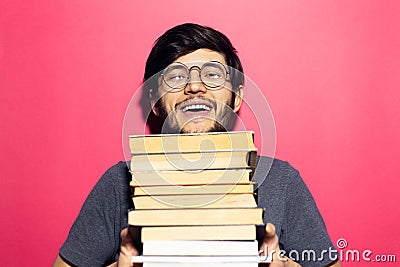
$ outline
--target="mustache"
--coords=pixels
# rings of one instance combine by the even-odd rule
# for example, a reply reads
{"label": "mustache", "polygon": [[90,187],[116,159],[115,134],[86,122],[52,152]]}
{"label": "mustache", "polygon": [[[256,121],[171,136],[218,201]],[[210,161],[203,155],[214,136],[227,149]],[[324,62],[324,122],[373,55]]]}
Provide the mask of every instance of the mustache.
{"label": "mustache", "polygon": [[200,96],[191,96],[193,97],[188,97],[188,98],[182,101],[177,103],[174,108],[176,110],[183,106],[187,104],[191,101],[195,99],[197,100],[201,100],[207,102],[215,109],[216,109],[217,105],[217,101],[215,100]]}

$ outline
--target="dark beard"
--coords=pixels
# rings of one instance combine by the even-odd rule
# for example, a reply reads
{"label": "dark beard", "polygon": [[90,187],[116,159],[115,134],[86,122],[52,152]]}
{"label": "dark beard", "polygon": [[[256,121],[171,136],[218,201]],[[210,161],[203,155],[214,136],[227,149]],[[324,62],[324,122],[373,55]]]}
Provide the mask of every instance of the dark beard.
{"label": "dark beard", "polygon": [[[220,123],[216,121],[215,120],[213,126],[206,132],[223,132],[230,131]],[[186,128],[182,127],[181,131],[180,129],[180,134],[189,133],[193,133],[200,132],[202,131],[187,131],[183,130]]]}
{"label": "dark beard", "polygon": [[[232,130],[236,122],[236,115],[233,111],[234,105],[234,99],[235,93],[232,92],[232,97],[229,105],[224,105],[222,112],[223,116],[222,115],[219,121],[215,120],[213,126],[206,132],[224,132]],[[164,105],[160,98],[155,105],[159,113],[159,117],[161,125],[160,129],[160,133],[165,134],[173,134],[180,133],[178,134],[190,133],[194,133],[198,131],[185,131],[184,128],[186,127],[181,127],[176,123],[170,121],[170,118],[173,118],[173,116],[169,116]]]}

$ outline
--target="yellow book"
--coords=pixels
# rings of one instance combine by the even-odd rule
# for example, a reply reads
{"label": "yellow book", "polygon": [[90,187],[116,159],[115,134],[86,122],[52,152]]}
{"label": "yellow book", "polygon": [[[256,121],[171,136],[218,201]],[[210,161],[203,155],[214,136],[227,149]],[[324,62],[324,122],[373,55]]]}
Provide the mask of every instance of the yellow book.
{"label": "yellow book", "polygon": [[219,151],[199,153],[195,152],[191,153],[176,153],[160,154],[138,155],[133,155],[131,161],[131,170],[134,172],[153,171],[172,170],[195,170],[218,169],[251,168],[255,160],[256,154],[253,152],[238,150],[234,151]]}
{"label": "yellow book", "polygon": [[250,177],[251,169],[233,169],[231,170],[222,170],[178,171],[170,171],[148,172],[132,172],[132,179],[131,186],[143,186],[166,185],[192,185],[205,184],[209,185],[214,184],[230,184],[247,183],[250,181]]}
{"label": "yellow book", "polygon": [[198,194],[164,195],[151,195],[133,196],[132,198],[135,209],[162,209],[185,208],[198,208],[202,209],[209,208],[230,208],[234,207],[239,208],[245,208],[258,207],[252,193],[230,193],[228,194]]}
{"label": "yellow book", "polygon": [[133,182],[129,183],[133,189],[135,196],[152,195],[168,195],[191,194],[215,194],[238,193],[254,193],[254,182],[239,183],[215,184],[217,183],[209,184],[198,184],[166,185],[155,185],[143,186],[137,185]]}
{"label": "yellow book", "polygon": [[131,210],[128,214],[128,225],[145,226],[167,226],[165,225],[173,226],[204,225],[223,225],[230,224],[234,225],[247,224],[262,224],[263,212],[263,208],[206,208],[202,209],[196,208],[189,208],[185,209],[160,209],[138,210],[140,209]]}
{"label": "yellow book", "polygon": [[250,131],[235,131],[233,132],[196,133],[182,134],[135,135],[130,136],[130,147],[132,155],[141,154],[174,153],[199,152],[222,151],[240,150],[255,151],[257,150],[254,144],[253,139],[254,133]]}

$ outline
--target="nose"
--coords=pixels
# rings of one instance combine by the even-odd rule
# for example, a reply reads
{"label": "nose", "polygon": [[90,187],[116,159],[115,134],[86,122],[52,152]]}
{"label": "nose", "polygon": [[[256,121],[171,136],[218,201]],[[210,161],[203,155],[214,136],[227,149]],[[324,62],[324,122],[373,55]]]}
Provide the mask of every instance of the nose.
{"label": "nose", "polygon": [[203,93],[207,92],[207,89],[202,82],[200,76],[200,68],[196,66],[193,66],[190,70],[189,69],[190,79],[188,83],[184,89],[185,94],[194,94]]}

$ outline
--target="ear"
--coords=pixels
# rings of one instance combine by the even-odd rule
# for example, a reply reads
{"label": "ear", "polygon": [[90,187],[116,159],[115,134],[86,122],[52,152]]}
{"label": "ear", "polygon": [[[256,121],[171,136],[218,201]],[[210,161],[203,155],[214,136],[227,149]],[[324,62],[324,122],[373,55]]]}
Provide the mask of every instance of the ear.
{"label": "ear", "polygon": [[234,109],[233,110],[234,112],[238,112],[239,108],[240,109],[243,99],[243,85],[240,85],[235,93]]}
{"label": "ear", "polygon": [[156,94],[153,89],[150,89],[149,92],[149,97],[151,108],[154,114],[157,116],[159,115],[159,112],[156,106],[155,107],[156,101]]}

